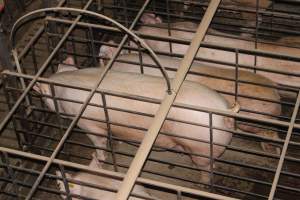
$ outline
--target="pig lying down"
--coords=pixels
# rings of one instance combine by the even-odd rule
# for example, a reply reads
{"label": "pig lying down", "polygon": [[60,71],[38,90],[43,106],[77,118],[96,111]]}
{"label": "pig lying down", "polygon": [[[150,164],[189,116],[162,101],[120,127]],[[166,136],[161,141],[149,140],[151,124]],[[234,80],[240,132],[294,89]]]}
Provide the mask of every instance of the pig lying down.
{"label": "pig lying down", "polygon": [[[210,156],[210,144],[204,142],[209,142],[210,138],[210,132],[209,128],[195,125],[197,123],[209,126],[209,114],[202,112],[173,107],[170,111],[168,118],[185,122],[185,123],[166,120],[161,130],[161,132],[187,137],[198,140],[197,141],[164,135],[160,134],[157,139],[155,145],[160,147],[169,148],[177,148],[188,153],[194,153],[206,156]],[[99,88],[103,90],[162,100],[166,92],[166,86],[164,78],[133,73],[118,72],[112,70],[107,74]],[[191,106],[195,106],[204,107],[226,111],[230,111],[227,101],[220,95],[216,92],[203,85],[185,80],[178,94],[175,103],[185,104]],[[64,70],[66,71],[54,74],[48,78],[66,84],[91,88],[96,82],[102,70],[101,68],[89,68],[73,71]],[[110,96],[106,96],[107,106],[135,112],[142,112],[149,115],[154,115],[160,105],[150,103]],[[113,110],[108,111],[110,122],[149,129],[152,118],[134,113],[130,113]],[[232,139],[232,134],[228,132],[213,129],[212,135],[214,144],[212,154],[214,158],[218,157],[224,152],[225,148],[223,145],[228,145]],[[125,139],[140,141],[144,138],[144,131],[131,128],[127,128],[112,124],[110,128],[113,135]],[[55,91],[56,97],[82,102],[88,97],[88,92],[80,90],[57,86],[55,86]],[[81,118],[77,125],[82,129],[96,133],[107,135],[107,124]],[[80,103],[76,103],[57,100],[60,112],[73,115],[79,112],[80,107]],[[105,121],[105,116],[104,109],[94,106],[88,106],[82,116]],[[213,115],[213,127],[224,128],[233,128],[233,120],[229,118],[221,116]],[[190,159],[199,167],[209,169],[210,159],[208,158],[192,155]],[[102,147],[106,146],[106,138],[102,138],[91,135],[88,135],[95,146]],[[46,84],[37,84],[34,88],[42,94],[51,95],[50,87]],[[90,103],[102,105],[102,100],[100,94],[95,94]],[[43,98],[50,109],[54,110],[54,100]],[[102,151],[98,151],[99,159],[105,159],[104,155]],[[203,174],[202,181],[208,182],[208,174]]]}
{"label": "pig lying down", "polygon": [[[285,73],[290,73],[290,75],[286,75],[277,73],[271,73],[264,71],[257,71],[257,73],[265,76],[277,83],[288,86],[300,87],[300,63],[286,60],[282,60],[258,56],[256,62],[256,66],[260,69],[274,70],[275,71]],[[255,42],[247,41],[241,39],[233,38],[233,35],[220,33],[221,32],[210,29],[209,31],[212,35],[206,34],[204,41],[205,41],[215,45],[222,46],[222,45],[231,47],[251,50],[255,50]],[[232,63],[234,65],[236,60],[236,56],[235,52],[229,52],[201,47],[198,52],[197,57]],[[165,23],[161,23],[161,20],[155,20],[158,18],[148,14],[144,16],[143,21],[145,23],[155,24],[154,21],[157,22],[155,27],[141,26],[138,31],[141,33],[149,35],[169,36],[168,25]],[[196,31],[198,24],[190,22],[178,22],[170,24],[171,28],[180,30],[171,30],[171,36],[177,38],[189,40],[193,39],[194,33],[190,31]],[[300,54],[300,49],[275,45],[271,44],[258,43],[257,49],[267,51],[289,55],[298,57]],[[147,38],[146,42],[154,51],[170,52],[170,43],[154,40],[148,40]],[[244,54],[239,54],[239,64],[244,65],[254,66],[255,62],[255,56]],[[172,44],[172,52],[185,55],[189,45],[178,44]],[[220,65],[209,63],[210,66],[220,66]],[[284,37],[278,42],[285,41]],[[295,37],[294,40],[299,40],[299,37]]]}
{"label": "pig lying down", "polygon": [[[78,196],[86,197],[94,199],[105,200],[115,200],[115,193],[102,189],[98,189],[73,183],[69,183],[68,186],[73,200],[78,200],[82,198],[76,198],[76,194]],[[73,180],[87,183],[96,185],[103,188],[116,190],[116,191],[120,188],[121,182],[117,180],[110,178],[105,177],[84,172],[80,172],[75,175],[66,174],[66,179],[73,179]],[[132,194],[136,195],[150,198],[155,200],[159,200],[159,199],[149,194],[143,186],[136,185],[133,190]],[[102,169],[102,166],[94,155],[89,167],[91,168],[96,169]],[[65,192],[66,190],[64,184],[61,180],[57,180],[60,191]],[[144,200],[144,198],[130,197],[129,200]],[[62,177],[58,170],[56,173],[57,176]],[[65,195],[61,195],[63,199],[67,199]]]}
{"label": "pig lying down", "polygon": [[[270,114],[274,116],[279,116],[281,113],[281,105],[278,103],[274,103],[253,99],[251,97],[266,99],[276,102],[280,102],[280,97],[276,89],[251,84],[239,83],[238,86],[238,94],[242,95],[237,99],[242,109]],[[194,62],[190,70],[190,72],[198,73],[198,75],[188,74],[187,76],[187,80],[196,82],[207,86],[215,90],[235,94],[235,83],[232,81],[211,78],[209,77],[204,77],[203,74],[208,75],[231,79],[235,80],[235,70],[222,68],[211,67]],[[138,54],[131,53],[133,54],[124,54],[118,57],[118,60],[134,62],[138,64],[133,64],[117,62],[113,64],[112,69],[119,71],[140,73],[140,67],[139,63],[140,57]],[[276,86],[273,82],[267,78],[249,71],[239,70],[238,76],[240,81],[246,81],[254,83],[263,84],[271,86]],[[280,139],[275,131],[268,131],[264,129],[246,125],[239,123],[238,128],[245,131],[251,132],[256,134],[274,139]],[[168,71],[169,77],[174,77],[176,71],[180,64],[180,59],[173,58],[166,56],[159,56],[161,64],[168,69],[173,69],[173,71]],[[161,76],[159,69],[151,67],[144,67],[144,73],[150,75]],[[279,148],[274,149],[274,145],[270,144],[262,143],[263,151],[281,153]],[[110,55],[115,51],[113,47],[103,46],[100,51],[102,55]],[[149,65],[155,66],[155,65],[151,58],[147,54],[142,54],[142,59],[145,66]],[[231,95],[224,95],[224,96],[232,106],[235,102],[235,98]],[[246,112],[244,113],[259,118],[271,118],[268,116],[263,116],[259,114]],[[106,53],[105,50],[110,50],[110,53]],[[249,97],[248,98],[242,97],[243,96]]]}

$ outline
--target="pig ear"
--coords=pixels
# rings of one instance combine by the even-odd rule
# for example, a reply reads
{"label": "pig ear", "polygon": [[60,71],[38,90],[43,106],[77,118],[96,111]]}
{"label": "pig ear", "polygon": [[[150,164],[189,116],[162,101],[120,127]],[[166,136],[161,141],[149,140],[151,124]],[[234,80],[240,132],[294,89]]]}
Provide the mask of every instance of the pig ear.
{"label": "pig ear", "polygon": [[32,89],[39,93],[40,95],[42,92],[41,87],[41,83],[37,82],[36,82],[33,87]]}
{"label": "pig ear", "polygon": [[57,70],[56,74],[57,73],[68,71],[73,71],[78,70],[78,68],[74,66],[69,66],[68,64],[68,66],[63,64],[59,64]]}
{"label": "pig ear", "polygon": [[70,56],[69,55],[63,63],[67,65],[75,65],[75,62],[73,57]]}
{"label": "pig ear", "polygon": [[163,23],[161,18],[158,16],[155,18],[156,24],[158,24]]}
{"label": "pig ear", "polygon": [[96,152],[93,152],[92,155],[92,160],[89,166],[92,167],[97,167],[102,168],[102,163],[100,163],[97,157]]}
{"label": "pig ear", "polygon": [[[99,50],[99,57],[100,55],[99,61],[102,67],[103,66],[107,63],[106,59],[111,59],[116,51],[117,48],[115,47],[104,45],[102,45]],[[114,44],[116,44],[111,40],[107,43]]]}
{"label": "pig ear", "polygon": [[155,24],[162,23],[162,22],[161,18],[152,13],[144,13],[141,18],[140,21],[144,24]]}

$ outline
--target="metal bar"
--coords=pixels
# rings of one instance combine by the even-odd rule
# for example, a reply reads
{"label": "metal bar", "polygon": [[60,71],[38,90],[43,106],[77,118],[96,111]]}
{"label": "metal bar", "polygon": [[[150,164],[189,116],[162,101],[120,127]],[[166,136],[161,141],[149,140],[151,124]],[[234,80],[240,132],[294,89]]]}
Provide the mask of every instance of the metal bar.
{"label": "metal bar", "polygon": [[276,190],[281,172],[285,158],[290,140],[291,138],[294,127],[295,121],[296,120],[299,109],[300,103],[300,91],[299,91],[296,104],[295,103],[295,108],[294,108],[292,117],[290,123],[289,127],[285,140],[282,150],[280,158],[274,178],[271,190],[269,194],[269,196],[268,200],[273,200],[275,195]]}
{"label": "metal bar", "polygon": [[209,174],[210,178],[209,182],[210,188],[211,193],[213,191],[214,183],[213,179],[214,177],[214,163],[213,150],[214,152],[213,147],[213,127],[212,129],[213,125],[213,114],[211,113],[209,113],[209,136],[210,134],[209,142],[210,150],[209,161],[210,159],[209,168]]}
{"label": "metal bar", "polygon": [[116,200],[127,200],[135,184],[137,177],[138,177],[147,158],[162,126],[176,97],[179,90],[195,57],[197,53],[201,43],[216,11],[221,0],[212,0],[210,3],[194,37],[188,50],[183,59],[172,83],[173,88],[171,94],[166,94],[156,114],[150,127],[145,135],[139,148],[124,179],[116,196]]}
{"label": "metal bar", "polygon": [[12,69],[13,67],[12,63],[11,62],[9,51],[9,45],[7,43],[7,37],[4,33],[4,31],[2,27],[2,23],[0,21],[0,66],[5,69]]}
{"label": "metal bar", "polygon": [[[14,56],[15,64],[16,68],[18,73],[23,73],[18,59],[18,54],[16,50],[14,48],[12,51],[13,58]],[[21,86],[24,91],[26,89],[26,85],[24,79],[22,78],[20,78]],[[31,104],[30,100],[28,96],[25,97],[26,107],[27,105],[28,109]]]}
{"label": "metal bar", "polygon": [[[74,22],[70,27],[61,40],[60,40],[55,49],[50,55],[42,66],[38,73],[36,74],[35,78],[31,81],[29,85],[18,100],[17,102],[11,110],[10,115],[10,117],[8,113],[8,115],[5,119],[9,120],[11,116],[15,111],[23,99],[36,82],[38,77],[41,75],[48,65],[49,63],[67,38],[71,33],[75,27],[82,17],[81,13],[80,15],[78,15]],[[77,120],[73,120],[69,128],[66,132],[57,146],[56,150],[53,152],[50,158],[47,162],[42,171],[36,180],[33,186],[26,197],[26,200],[30,200],[33,196],[38,186],[42,180],[45,174],[49,168],[54,158],[55,158],[64,142],[65,139],[67,138],[73,127],[77,122]],[[83,9],[87,10],[90,5],[93,1],[94,0],[89,0]],[[5,120],[1,123],[0,128],[1,131],[2,129],[2,125],[4,128],[5,122],[4,124]],[[80,115],[80,113],[79,112],[78,119]]]}
{"label": "metal bar", "polygon": [[65,171],[63,165],[59,165],[60,172],[62,177],[62,179],[65,189],[66,195],[66,199],[68,200],[72,200],[71,195],[71,194],[68,182]]}
{"label": "metal bar", "polygon": [[107,128],[108,136],[108,143],[111,151],[114,168],[114,171],[118,172],[116,156],[115,155],[115,151],[113,145],[113,140],[111,128],[110,118],[109,115],[106,101],[106,97],[105,94],[102,93],[101,95],[103,107],[103,109],[105,116],[105,120]]}
{"label": "metal bar", "polygon": [[[140,178],[140,177],[137,179],[139,183],[144,184],[151,185],[175,191],[181,191],[182,193],[186,193],[196,195],[202,197],[207,197],[218,200],[236,200],[238,199],[228,197],[224,197],[223,195],[214,194],[207,192],[189,188],[175,185],[161,182],[162,181],[157,181],[151,180],[144,178]],[[84,171],[96,173],[100,175],[103,175],[111,177],[118,179],[123,179],[124,175],[118,172],[113,172],[108,170],[97,168],[99,169],[91,168],[88,166],[75,163],[58,159],[54,159],[53,162],[55,164],[62,165],[66,167],[69,167],[77,169],[81,171]],[[24,157],[30,159],[47,162],[51,159],[48,157],[30,153],[12,149],[3,147],[0,147],[0,152],[6,152],[9,154],[11,154]]]}

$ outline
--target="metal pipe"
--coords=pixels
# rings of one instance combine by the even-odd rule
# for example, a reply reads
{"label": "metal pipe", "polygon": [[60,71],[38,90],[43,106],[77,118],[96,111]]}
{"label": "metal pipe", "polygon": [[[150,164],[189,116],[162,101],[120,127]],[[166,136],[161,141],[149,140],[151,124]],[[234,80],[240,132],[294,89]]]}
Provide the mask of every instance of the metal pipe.
{"label": "metal pipe", "polygon": [[194,37],[188,50],[183,59],[172,83],[173,89],[172,94],[165,96],[154,118],[152,123],[144,137],[140,146],[128,170],[124,179],[116,196],[116,200],[126,200],[128,199],[138,177],[155,141],[162,126],[176,97],[179,90],[195,57],[197,53],[201,43],[203,39],[221,0],[212,0],[210,3]]}

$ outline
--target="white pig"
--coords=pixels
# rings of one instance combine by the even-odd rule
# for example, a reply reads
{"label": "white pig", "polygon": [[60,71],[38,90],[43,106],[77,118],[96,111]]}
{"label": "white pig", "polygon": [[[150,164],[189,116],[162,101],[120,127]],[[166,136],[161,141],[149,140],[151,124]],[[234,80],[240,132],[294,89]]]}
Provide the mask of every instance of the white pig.
{"label": "white pig", "polygon": [[[98,89],[129,94],[135,96],[140,96],[162,100],[166,92],[166,84],[164,79],[160,77],[130,73],[110,71],[106,76]],[[166,120],[161,130],[163,132],[193,138],[201,141],[194,141],[160,134],[157,139],[155,145],[168,148],[178,148],[191,153],[210,155],[210,145],[203,141],[210,141],[210,133],[209,128]],[[227,111],[230,111],[227,101],[220,95],[216,92],[203,85],[185,80],[174,102],[195,106],[205,107]],[[87,87],[92,87],[96,82],[102,70],[101,68],[90,68],[73,71],[69,71],[53,74],[49,79],[71,85]],[[126,110],[154,115],[160,105],[150,103],[110,96],[106,96],[107,106]],[[109,110],[109,117],[110,121],[115,123],[144,128],[149,128],[153,118],[136,114],[113,110]],[[208,113],[173,107],[170,111],[168,117],[176,120],[193,123],[199,123],[205,125],[209,125],[209,117]],[[213,130],[213,157],[218,157],[224,152],[225,147],[220,145],[226,145],[230,143],[233,134],[228,132],[217,130]],[[116,136],[126,139],[141,141],[145,135],[143,131],[111,124],[111,132]],[[76,89],[56,86],[55,93],[57,97],[69,99],[77,101],[83,101],[88,97],[88,92]],[[101,134],[107,134],[107,125],[103,123],[81,118],[77,125],[82,129]],[[58,100],[59,110],[65,113],[74,115],[79,112],[80,104],[76,103]],[[88,106],[84,111],[83,116],[101,120],[105,120],[105,114],[103,109],[93,106]],[[215,115],[213,115],[213,126],[223,128],[233,128],[233,120],[229,118]],[[193,155],[190,157],[198,167],[209,169],[210,159]],[[47,84],[40,83],[34,87],[38,92],[51,96],[51,92]],[[105,146],[106,139],[89,136],[92,142],[97,146]],[[100,95],[96,93],[90,102],[102,105],[102,100]],[[50,109],[54,109],[54,104],[53,100],[44,98]],[[208,178],[207,174],[203,174],[202,180],[208,183]]]}
{"label": "white pig", "polygon": [[[115,179],[89,173],[84,172],[80,172],[74,175],[66,173],[66,178],[71,179],[82,182],[96,185],[100,187],[114,190],[118,190],[121,184],[121,182]],[[115,200],[115,193],[102,189],[97,189],[92,187],[84,186],[74,183],[69,182],[68,185],[71,195],[79,195],[85,197],[102,200]],[[133,190],[132,194],[150,198],[158,200],[155,196],[150,195],[144,187],[140,185],[136,185]],[[88,167],[95,169],[102,169],[102,165],[93,154],[93,158],[90,163]],[[58,179],[57,181],[60,191],[66,192],[66,190],[63,181]],[[145,198],[130,197],[129,200],[142,200]],[[56,171],[57,176],[61,177],[60,171]],[[80,198],[72,197],[72,199],[77,200],[82,199]],[[61,195],[63,199],[67,199],[65,195]]]}
{"label": "white pig", "polygon": [[[238,94],[251,97],[261,98],[278,102],[280,102],[280,97],[277,90],[273,88],[264,87],[257,85],[242,83],[238,83]],[[238,97],[237,101],[238,101],[242,109],[260,112],[277,116],[281,115],[281,105],[278,103],[272,103],[248,98]],[[189,74],[187,80],[198,82],[218,91],[235,93],[235,83],[231,81]],[[235,79],[235,70],[222,68],[210,67],[205,65],[201,65],[197,62],[194,62],[189,72],[195,72],[201,74],[216,76],[229,79]],[[240,70],[238,75],[239,81],[246,81],[254,83],[263,84],[271,86],[276,86],[273,82],[267,78],[257,74],[248,71]],[[243,125],[238,123],[238,127],[243,130],[258,134],[259,135],[275,139],[279,138],[276,132],[263,129],[252,126]],[[126,72],[131,72],[140,73],[140,64],[132,64],[117,62],[111,67],[115,70]],[[164,67],[177,70],[180,64],[180,60],[166,56],[159,56],[160,62]],[[131,53],[133,54],[124,54],[118,57],[121,61],[127,61],[139,63],[140,55]],[[144,73],[152,75],[161,76],[161,72],[157,68],[149,67],[144,67]],[[147,64],[151,66],[155,65],[152,59],[147,54],[142,54],[142,60],[145,65]],[[270,144],[262,143],[263,151],[274,152],[274,147]],[[224,95],[224,96],[232,106],[235,102],[235,98],[231,95]],[[267,117],[257,114],[245,112],[245,113],[258,118]],[[169,77],[174,77],[175,71],[168,71]],[[280,152],[279,148],[276,148],[276,153]],[[112,47],[111,51],[115,51]]]}
{"label": "white pig", "polygon": [[[258,74],[261,74],[269,78],[273,81],[280,84],[289,86],[300,87],[300,62],[296,62],[257,56],[256,64],[257,68],[274,70],[278,72],[289,73],[293,75],[284,75],[276,73],[257,71]],[[222,45],[234,48],[239,48],[251,50],[255,50],[255,43],[253,42],[235,38],[229,34],[224,34],[214,30],[210,30],[211,34],[206,34],[204,41],[215,45],[222,46]],[[197,56],[201,58],[217,60],[218,61],[228,62],[234,64],[236,59],[235,52],[231,52],[200,47]],[[181,29],[179,30],[172,30],[171,35],[172,37],[190,40],[194,37],[194,32],[197,28],[197,24],[190,22],[178,22],[170,24],[171,28]],[[258,43],[257,48],[259,50],[264,50],[294,56],[300,56],[300,49],[270,44]],[[157,27],[143,26],[139,28],[139,32],[145,34],[152,35],[165,36],[169,35],[166,23],[160,23],[159,19],[157,22]],[[170,52],[170,48],[169,43],[155,40],[145,40],[154,51]],[[239,64],[254,66],[255,62],[255,56],[243,54],[239,54]],[[188,45],[178,44],[172,44],[172,49],[173,53],[185,54],[188,48]],[[209,66],[223,66],[210,63]]]}

